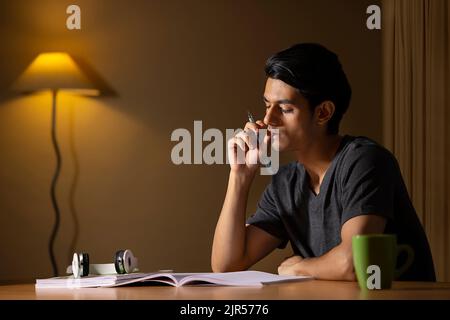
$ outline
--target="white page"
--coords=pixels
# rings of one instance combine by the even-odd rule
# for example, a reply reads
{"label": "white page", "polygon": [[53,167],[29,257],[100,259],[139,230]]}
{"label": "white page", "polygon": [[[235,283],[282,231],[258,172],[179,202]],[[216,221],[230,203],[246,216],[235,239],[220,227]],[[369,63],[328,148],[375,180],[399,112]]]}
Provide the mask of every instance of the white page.
{"label": "white page", "polygon": [[224,285],[241,286],[261,286],[264,284],[276,283],[280,282],[293,281],[299,281],[303,280],[314,279],[310,276],[282,276],[274,274],[264,272],[256,271],[241,271],[237,272],[217,273],[207,273],[192,275],[181,280],[179,284],[184,284],[190,281],[194,281],[198,280],[203,281]]}

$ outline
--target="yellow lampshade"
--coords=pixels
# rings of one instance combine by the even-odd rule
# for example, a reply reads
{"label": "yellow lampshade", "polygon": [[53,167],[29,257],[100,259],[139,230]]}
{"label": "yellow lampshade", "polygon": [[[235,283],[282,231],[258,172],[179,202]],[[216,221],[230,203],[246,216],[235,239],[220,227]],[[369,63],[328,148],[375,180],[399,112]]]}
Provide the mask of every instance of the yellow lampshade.
{"label": "yellow lampshade", "polygon": [[98,95],[99,91],[95,86],[83,73],[79,67],[69,54],[62,52],[49,52],[39,54],[19,77],[13,87],[14,90],[25,92],[31,92],[45,90],[63,90],[74,91],[81,94]]}

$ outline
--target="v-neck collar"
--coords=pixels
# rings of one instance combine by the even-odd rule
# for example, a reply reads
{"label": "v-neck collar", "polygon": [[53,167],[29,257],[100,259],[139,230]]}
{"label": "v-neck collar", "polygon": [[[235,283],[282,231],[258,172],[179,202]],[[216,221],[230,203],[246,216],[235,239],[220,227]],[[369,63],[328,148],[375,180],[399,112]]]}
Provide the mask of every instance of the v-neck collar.
{"label": "v-neck collar", "polygon": [[319,189],[319,193],[317,195],[312,189],[310,185],[310,177],[303,165],[297,162],[297,167],[301,170],[305,177],[304,182],[303,188],[308,194],[310,199],[320,199],[322,195],[324,190],[322,190],[328,183],[329,178],[333,170],[336,165],[337,160],[342,150],[347,143],[349,135],[344,135],[341,140],[338,148],[329,166],[326,171],[323,179],[320,185]]}

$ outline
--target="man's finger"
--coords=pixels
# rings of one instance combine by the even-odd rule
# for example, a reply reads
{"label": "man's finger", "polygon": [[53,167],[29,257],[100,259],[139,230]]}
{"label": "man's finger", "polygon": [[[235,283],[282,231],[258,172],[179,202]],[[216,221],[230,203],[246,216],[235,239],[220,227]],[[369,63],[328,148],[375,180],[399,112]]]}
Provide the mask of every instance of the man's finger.
{"label": "man's finger", "polygon": [[244,140],[242,140],[242,138],[236,136],[234,139],[234,142],[244,153],[246,149],[246,144]]}
{"label": "man's finger", "polygon": [[248,122],[247,122],[244,128],[244,131],[253,130],[251,131],[258,132],[256,131],[260,128],[259,127],[256,123]]}
{"label": "man's finger", "polygon": [[252,150],[256,148],[256,139],[254,134],[241,131],[235,136],[238,138],[242,139],[246,143],[250,150],[251,148]]}

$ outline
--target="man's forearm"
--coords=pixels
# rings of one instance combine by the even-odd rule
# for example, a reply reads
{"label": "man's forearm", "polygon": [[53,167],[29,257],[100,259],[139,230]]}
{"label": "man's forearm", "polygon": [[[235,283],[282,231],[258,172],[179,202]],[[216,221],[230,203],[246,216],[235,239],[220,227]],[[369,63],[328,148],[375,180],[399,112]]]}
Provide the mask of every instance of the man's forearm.
{"label": "man's forearm", "polygon": [[246,241],[245,236],[246,231],[245,222],[245,213],[250,186],[252,179],[242,176],[237,175],[231,172],[229,179],[227,191],[223,206],[216,228],[213,243],[211,262],[213,271],[220,272],[238,270],[245,268],[244,262]]}
{"label": "man's forearm", "polygon": [[348,248],[344,248],[340,245],[331,250],[323,256],[311,258],[306,258],[292,265],[283,267],[280,266],[279,271],[280,274],[302,275],[310,275],[317,279],[328,280],[341,280],[354,281],[355,277],[351,252]]}
{"label": "man's forearm", "polygon": [[[359,234],[375,234],[384,232],[386,224],[386,218],[375,214],[360,215],[350,219],[342,226],[341,235],[342,240],[340,244],[322,256],[315,258],[302,259],[298,257],[290,259],[282,263],[279,268],[279,274],[306,274],[311,275],[318,279],[335,280],[348,280],[352,281],[356,280],[353,266],[352,247],[352,237]],[[291,264],[292,260],[296,264]]]}

